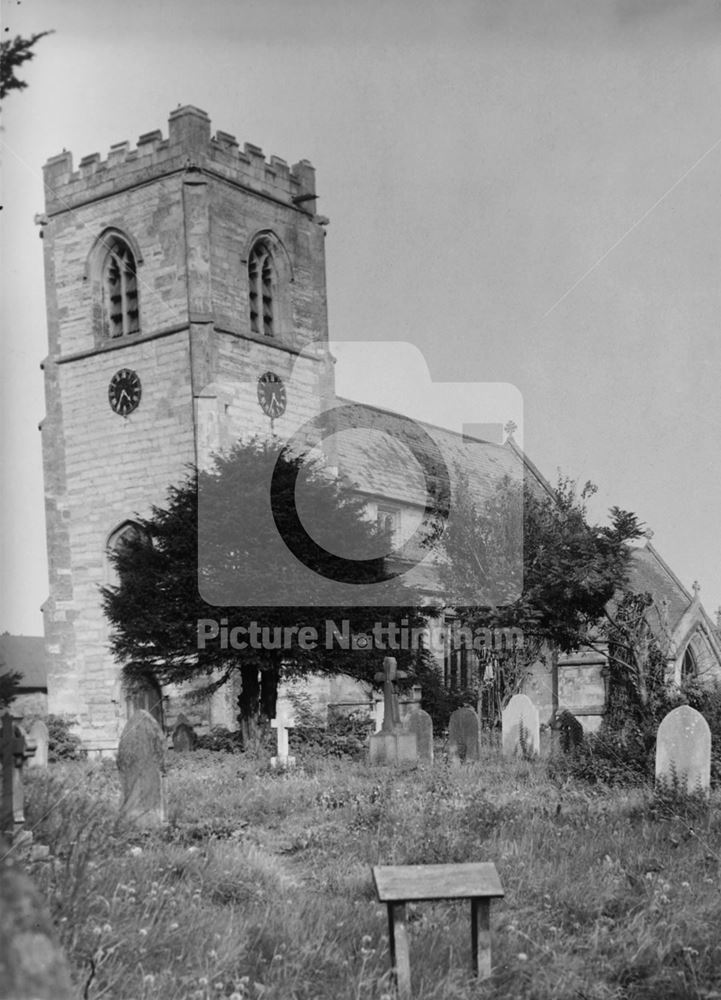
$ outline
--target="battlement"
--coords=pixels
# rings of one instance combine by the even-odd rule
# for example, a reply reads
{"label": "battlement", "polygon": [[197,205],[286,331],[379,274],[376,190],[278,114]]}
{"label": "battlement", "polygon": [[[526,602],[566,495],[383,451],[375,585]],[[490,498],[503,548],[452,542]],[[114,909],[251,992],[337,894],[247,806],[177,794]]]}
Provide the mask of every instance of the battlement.
{"label": "battlement", "polygon": [[65,151],[48,159],[44,168],[47,213],[53,214],[86,202],[111,195],[119,190],[149,181],[174,171],[193,170],[208,171],[259,193],[290,204],[312,215],[315,208],[315,170],[309,161],[302,160],[292,166],[280,157],[272,156],[267,161],[262,149],[246,142],[241,150],[234,135],[221,131],[211,137],[211,123],[207,112],[187,104],[170,113],[167,139],[159,129],[142,134],[133,149],[126,140],[113,144],[104,161],[98,152],[83,156],[74,170],[72,152]]}

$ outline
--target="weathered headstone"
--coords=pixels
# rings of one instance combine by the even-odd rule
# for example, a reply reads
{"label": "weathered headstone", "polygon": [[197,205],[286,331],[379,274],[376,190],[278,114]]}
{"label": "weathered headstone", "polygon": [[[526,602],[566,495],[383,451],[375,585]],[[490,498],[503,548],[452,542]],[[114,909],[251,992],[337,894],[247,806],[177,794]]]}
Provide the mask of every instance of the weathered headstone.
{"label": "weathered headstone", "polygon": [[527,753],[535,755],[539,753],[540,747],[540,727],[538,710],[529,697],[524,694],[516,694],[511,699],[502,713],[502,751],[505,756],[513,756],[521,753],[524,747]]}
{"label": "weathered headstone", "polygon": [[49,741],[49,732],[46,723],[42,720],[38,719],[31,725],[28,733],[30,740],[34,742],[36,746],[36,753],[28,762],[28,767],[47,767],[48,763]]}
{"label": "weathered headstone", "polygon": [[[2,778],[0,792],[0,832],[4,832],[14,841],[20,836],[24,822],[24,797],[22,772],[26,761],[34,755],[36,749],[17,721],[8,710],[0,720],[0,759],[2,770]],[[31,833],[26,837],[31,840]]]}
{"label": "weathered headstone", "polygon": [[557,717],[555,727],[559,733],[561,750],[565,753],[570,753],[582,745],[584,738],[583,726],[575,716],[568,710],[564,709]]}
{"label": "weathered headstone", "polygon": [[407,718],[404,725],[408,732],[415,733],[418,759],[425,763],[433,763],[433,724],[431,716],[424,709],[416,709]]}
{"label": "weathered headstone", "polygon": [[164,738],[162,730],[150,713],[143,709],[138,709],[127,723],[120,738],[117,757],[117,763],[121,776],[122,789],[121,810],[125,816],[144,826],[160,826],[166,821]]}
{"label": "weathered headstone", "polygon": [[271,766],[274,768],[287,768],[295,766],[295,757],[289,754],[288,729],[295,727],[295,720],[284,706],[279,705],[276,710],[276,717],[271,722],[271,727],[276,729],[277,733],[277,755],[271,758]]}
{"label": "weathered headstone", "polygon": [[655,772],[657,784],[664,783],[670,786],[676,785],[683,792],[709,794],[710,784],[711,734],[708,723],[700,713],[685,704],[674,709],[664,717],[657,732]]}
{"label": "weathered headstone", "polygon": [[78,995],[72,986],[67,960],[56,940],[53,924],[42,896],[30,879],[15,862],[8,842],[0,837],[0,939],[0,995],[11,1000],[74,1000]]}
{"label": "weathered headstone", "polygon": [[174,751],[179,752],[189,752],[195,749],[197,742],[197,736],[193,727],[185,716],[182,713],[178,718],[172,734],[172,743]]}
{"label": "weathered headstone", "polygon": [[448,750],[449,757],[452,762],[473,762],[480,760],[480,723],[478,715],[474,709],[469,707],[463,707],[454,711],[449,719]]}
{"label": "weathered headstone", "polygon": [[371,763],[391,764],[417,761],[417,745],[415,733],[404,730],[401,724],[398,701],[394,686],[394,680],[407,676],[406,671],[398,671],[395,657],[385,657],[382,672],[375,675],[375,680],[383,680],[384,710],[383,723],[380,731],[371,735],[369,745],[369,758]]}

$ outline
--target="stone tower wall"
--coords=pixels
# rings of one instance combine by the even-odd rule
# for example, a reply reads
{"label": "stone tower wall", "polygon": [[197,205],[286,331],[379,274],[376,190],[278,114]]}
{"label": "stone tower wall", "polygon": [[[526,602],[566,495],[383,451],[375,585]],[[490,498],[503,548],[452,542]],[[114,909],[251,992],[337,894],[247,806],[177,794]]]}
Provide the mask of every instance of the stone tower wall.
{"label": "stone tower wall", "polygon": [[[257,377],[270,369],[289,380],[288,416],[275,421],[277,434],[319,409],[321,396],[333,393],[332,365],[328,356],[323,221],[313,215],[314,170],[305,160],[292,167],[248,144],[241,151],[232,135],[220,132],[212,138],[206,113],[190,106],[171,113],[167,140],[158,131],[141,136],[135,149],[119,142],[102,161],[97,153],[82,159],[76,171],[68,151],[52,158],[45,167],[46,217],[43,221],[49,349],[45,363],[46,417],[42,424],[49,565],[49,597],[44,609],[49,671],[49,711],[74,716],[86,745],[95,751],[113,750],[127,715],[119,669],[110,654],[98,587],[110,581],[106,549],[110,532],[135,514],[147,515],[153,503],[163,503],[169,485],[183,480],[188,465],[250,432],[267,433],[271,426],[257,404]],[[104,243],[114,230],[126,236],[136,255],[140,332],[110,340],[103,326],[100,272]],[[248,308],[247,257],[255,235],[269,233],[282,278],[280,324],[273,339],[251,335]],[[136,371],[143,387],[140,405],[125,418],[110,410],[107,384],[121,367]],[[290,374],[297,361],[298,377],[290,384]],[[298,358],[313,340],[320,345]]]}

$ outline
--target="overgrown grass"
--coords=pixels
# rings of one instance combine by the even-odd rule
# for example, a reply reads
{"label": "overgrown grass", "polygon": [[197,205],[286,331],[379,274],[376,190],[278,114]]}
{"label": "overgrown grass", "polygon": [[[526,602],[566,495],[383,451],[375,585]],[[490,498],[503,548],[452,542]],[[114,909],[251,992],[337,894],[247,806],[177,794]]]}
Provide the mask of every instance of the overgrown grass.
{"label": "overgrown grass", "polygon": [[648,787],[610,789],[549,778],[543,762],[508,762],[488,750],[482,764],[452,769],[441,761],[431,768],[391,769],[325,759],[301,759],[295,773],[274,773],[262,758],[202,752],[173,759],[168,774],[170,824],[162,833],[140,833],[118,818],[119,787],[114,763],[67,763],[30,775],[27,810],[38,841],[49,845],[53,860],[32,864],[32,875],[45,892],[74,969],[81,996],[119,1000],[171,1000],[262,997],[269,1000],[375,1000],[391,996],[385,909],[374,900],[371,864],[494,861],[507,894],[492,906],[494,976],[481,986],[470,978],[470,905],[438,902],[409,908],[414,996],[422,1000],[486,998],[604,1000],[627,998],[709,998],[721,993],[721,817],[717,792],[708,811],[656,801]]}

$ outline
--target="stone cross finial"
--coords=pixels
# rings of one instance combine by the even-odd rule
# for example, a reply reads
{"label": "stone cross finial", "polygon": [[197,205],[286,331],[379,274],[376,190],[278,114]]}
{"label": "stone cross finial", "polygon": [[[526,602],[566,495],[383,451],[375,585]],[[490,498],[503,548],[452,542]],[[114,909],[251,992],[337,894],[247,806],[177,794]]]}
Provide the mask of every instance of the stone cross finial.
{"label": "stone cross finial", "polygon": [[694,599],[698,600],[701,588],[699,583],[696,579],[692,585],[693,595],[694,593]]}
{"label": "stone cross finial", "polygon": [[384,705],[384,712],[382,732],[393,732],[400,724],[400,712],[393,682],[397,679],[401,679],[408,676],[406,671],[398,670],[396,658],[392,657],[385,657],[383,663],[383,671],[375,674],[374,679],[378,681],[383,681]]}
{"label": "stone cross finial", "polygon": [[295,758],[289,755],[288,729],[295,727],[295,720],[285,707],[279,707],[276,711],[276,716],[271,722],[271,727],[277,730],[277,756],[271,757],[271,766],[276,767],[276,766],[285,767],[292,766],[295,762]]}
{"label": "stone cross finial", "polygon": [[644,537],[646,537],[650,542],[653,538],[655,533],[654,533],[653,529],[649,528],[647,528],[644,532]]}
{"label": "stone cross finial", "polygon": [[504,430],[508,438],[512,438],[514,433],[517,429],[517,424],[513,420],[509,420],[504,426]]}
{"label": "stone cross finial", "polygon": [[9,711],[2,716],[2,728],[0,732],[0,756],[2,767],[2,781],[0,805],[0,830],[8,833],[14,838],[24,823],[24,798],[22,780],[22,769],[26,760],[35,754],[35,745],[30,742]]}

